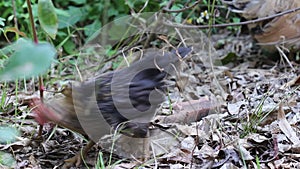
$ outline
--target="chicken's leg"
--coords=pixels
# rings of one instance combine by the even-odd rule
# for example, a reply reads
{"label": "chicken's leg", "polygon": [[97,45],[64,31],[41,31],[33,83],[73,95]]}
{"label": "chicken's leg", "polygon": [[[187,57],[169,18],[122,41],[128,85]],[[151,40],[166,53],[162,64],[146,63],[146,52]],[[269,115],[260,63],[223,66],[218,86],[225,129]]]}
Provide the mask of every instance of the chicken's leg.
{"label": "chicken's leg", "polygon": [[79,167],[82,162],[83,158],[84,160],[88,152],[95,144],[95,142],[91,140],[90,140],[85,147],[84,146],[80,152],[79,152],[73,157],[65,160],[65,164],[64,164],[63,168],[71,168],[69,167],[74,166]]}

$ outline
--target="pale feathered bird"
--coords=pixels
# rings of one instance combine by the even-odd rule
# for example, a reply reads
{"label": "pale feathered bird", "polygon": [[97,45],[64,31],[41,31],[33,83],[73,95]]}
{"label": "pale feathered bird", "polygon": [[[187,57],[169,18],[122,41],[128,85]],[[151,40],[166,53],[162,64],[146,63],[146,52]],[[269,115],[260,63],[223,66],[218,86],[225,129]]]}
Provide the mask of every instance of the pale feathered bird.
{"label": "pale feathered bird", "polygon": [[[51,122],[70,129],[90,138],[91,140],[87,146],[83,150],[82,154],[85,156],[88,150],[105,134],[109,133],[111,128],[117,129],[122,133],[128,136],[142,138],[147,136],[149,123],[160,103],[164,100],[163,96],[166,86],[164,82],[165,77],[170,73],[175,72],[174,70],[183,58],[191,52],[193,48],[181,47],[176,50],[170,51],[154,50],[145,52],[143,58],[133,63],[128,67],[111,72],[106,73],[77,84],[72,85],[63,91],[64,97],[60,98],[56,98],[42,102],[39,98],[32,99],[30,105],[35,113],[37,122],[42,125],[47,122]],[[81,161],[81,153],[67,161],[71,164],[76,163],[77,167]]]}

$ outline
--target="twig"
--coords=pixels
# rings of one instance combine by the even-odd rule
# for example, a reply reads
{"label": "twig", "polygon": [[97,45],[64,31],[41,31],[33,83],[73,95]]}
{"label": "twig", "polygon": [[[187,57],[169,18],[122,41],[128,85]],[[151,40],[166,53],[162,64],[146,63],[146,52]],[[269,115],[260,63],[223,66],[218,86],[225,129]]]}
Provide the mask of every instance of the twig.
{"label": "twig", "polygon": [[275,46],[279,53],[282,58],[284,58],[293,71],[295,71],[295,69],[291,63],[286,55],[279,45],[275,45]]}
{"label": "twig", "polygon": [[[171,5],[176,1],[174,0],[169,0],[169,1],[165,7],[165,9],[170,9]],[[163,11],[164,11],[164,10],[163,9]]]}
{"label": "twig", "polygon": [[222,24],[204,25],[188,25],[180,24],[172,22],[167,22],[163,21],[162,23],[167,26],[180,28],[193,29],[200,29],[215,28],[225,27],[232,26],[238,26],[252,24],[260,22],[271,19],[281,16],[298,11],[300,10],[300,7],[298,8],[288,10],[272,15],[269,16],[256,19],[243,22],[237,23],[230,23]]}
{"label": "twig", "polygon": [[14,21],[14,25],[17,30],[18,28],[18,22],[16,13],[18,13],[16,11],[15,0],[12,0],[13,13],[14,17],[13,16]]}
{"label": "twig", "polygon": [[120,54],[122,54],[122,52],[125,52],[129,50],[133,47],[142,42],[146,40],[146,38],[144,37],[138,41],[134,44],[133,44],[126,49],[125,49],[121,51],[116,52],[115,54],[104,61],[104,63],[106,63],[115,59],[118,57],[119,57]]}

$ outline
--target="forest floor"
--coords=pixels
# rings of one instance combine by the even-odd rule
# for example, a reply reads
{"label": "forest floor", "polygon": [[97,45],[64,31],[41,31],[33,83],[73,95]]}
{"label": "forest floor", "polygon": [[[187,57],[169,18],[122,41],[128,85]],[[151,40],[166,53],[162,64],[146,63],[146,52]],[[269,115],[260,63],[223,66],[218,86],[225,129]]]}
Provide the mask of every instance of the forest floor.
{"label": "forest floor", "polygon": [[[214,67],[205,65],[204,61],[191,58],[186,65],[189,69],[184,69],[181,77],[185,83],[184,87],[180,90],[174,88],[170,90],[169,98],[172,102],[172,113],[168,101],[163,104],[154,118],[151,125],[149,138],[133,140],[119,135],[110,135],[106,136],[90,150],[84,162],[79,168],[95,167],[132,168],[139,166],[145,168],[257,168],[296,168],[300,166],[300,142],[299,138],[300,128],[300,105],[299,76],[300,72],[299,65],[295,60],[297,54],[287,54],[289,61],[279,56],[278,51],[265,53],[261,47],[256,45],[253,39],[250,35],[243,34],[239,36],[232,36],[226,30],[213,35],[210,39],[215,49],[213,53],[215,62]],[[86,139],[75,132],[50,124],[45,125],[42,133],[43,139],[39,140],[34,139],[38,132],[39,126],[32,118],[32,112],[23,106],[18,109],[17,119],[13,108],[0,115],[4,122],[12,122],[17,125],[22,134],[15,142],[1,146],[1,150],[11,153],[16,161],[16,168],[61,168],[65,160],[75,155],[86,143]],[[133,158],[131,154],[140,154]]]}

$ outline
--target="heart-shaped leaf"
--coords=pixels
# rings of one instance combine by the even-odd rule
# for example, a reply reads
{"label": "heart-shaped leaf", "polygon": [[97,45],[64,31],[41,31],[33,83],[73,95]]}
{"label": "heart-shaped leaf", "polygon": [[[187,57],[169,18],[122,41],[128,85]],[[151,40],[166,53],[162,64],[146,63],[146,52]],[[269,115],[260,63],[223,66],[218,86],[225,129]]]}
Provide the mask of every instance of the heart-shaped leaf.
{"label": "heart-shaped leaf", "polygon": [[16,161],[10,153],[5,153],[7,152],[0,151],[0,165],[2,169],[2,167],[5,168],[15,168],[16,162]]}
{"label": "heart-shaped leaf", "polygon": [[[0,80],[5,81],[14,80],[18,78],[27,78],[39,75],[43,73],[48,69],[56,54],[55,48],[50,44],[46,42],[38,44],[34,43],[30,40],[20,38],[17,42],[13,44],[8,47],[4,48],[6,50],[10,49],[14,51],[7,61],[4,68],[0,72]],[[0,54],[7,53],[7,51],[2,52],[0,49]]]}
{"label": "heart-shaped leaf", "polygon": [[54,6],[51,0],[39,0],[38,3],[38,15],[39,21],[43,29],[51,38],[55,39],[58,27],[58,21]]}
{"label": "heart-shaped leaf", "polygon": [[16,128],[8,126],[0,126],[0,143],[3,144],[8,144],[15,141],[16,139],[16,137],[20,136],[20,133]]}

